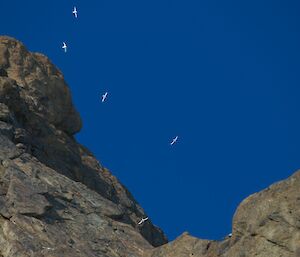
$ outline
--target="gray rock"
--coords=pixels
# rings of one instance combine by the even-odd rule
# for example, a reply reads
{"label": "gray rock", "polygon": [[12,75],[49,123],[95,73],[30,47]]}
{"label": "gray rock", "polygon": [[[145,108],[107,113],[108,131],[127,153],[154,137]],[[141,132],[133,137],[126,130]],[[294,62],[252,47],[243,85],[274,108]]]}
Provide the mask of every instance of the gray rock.
{"label": "gray rock", "polygon": [[5,132],[4,134],[0,135],[0,160],[11,159],[16,157],[20,155],[21,153],[21,152],[12,141],[10,141],[5,135],[4,137]]}
{"label": "gray rock", "polygon": [[43,216],[50,207],[52,207],[43,194],[43,193],[47,193],[47,189],[41,189],[41,186],[37,183],[33,183],[28,179],[22,180],[19,178],[14,176],[10,178],[10,182],[6,196],[7,200],[6,201],[6,206],[8,207],[8,211],[12,214],[18,214],[29,215],[35,217],[39,217]]}
{"label": "gray rock", "polygon": [[7,71],[7,77],[0,77],[0,240],[0,256],[90,256],[142,256],[144,252],[153,248],[153,246],[164,244],[167,240],[162,231],[150,223],[142,232],[136,224],[145,213],[125,187],[106,169],[102,167],[89,150],[76,142],[73,136],[81,127],[81,119],[72,104],[71,95],[60,71],[44,55],[28,52],[20,42],[8,37],[0,37],[0,66]]}
{"label": "gray rock", "polygon": [[300,257],[300,171],[286,180],[275,184],[264,191],[252,195],[243,201],[234,215],[232,234],[221,241],[202,240],[185,233],[169,244],[164,233],[149,220],[142,226],[136,225],[142,217],[148,216],[127,189],[105,168],[99,163],[90,151],[76,141],[73,135],[81,129],[81,119],[72,104],[71,95],[61,72],[43,55],[29,52],[20,41],[7,37],[0,37],[0,257],[7,257],[121,257],[248,257]]}

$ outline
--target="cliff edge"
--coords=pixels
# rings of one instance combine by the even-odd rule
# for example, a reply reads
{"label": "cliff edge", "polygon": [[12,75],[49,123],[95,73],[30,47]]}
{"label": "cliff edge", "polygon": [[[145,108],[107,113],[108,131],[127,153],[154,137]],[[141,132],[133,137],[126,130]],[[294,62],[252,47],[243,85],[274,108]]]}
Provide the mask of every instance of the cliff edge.
{"label": "cliff edge", "polygon": [[141,226],[137,225],[141,218],[147,216],[142,208],[135,200],[128,190],[105,168],[97,161],[90,151],[75,141],[74,134],[81,130],[81,120],[72,103],[71,94],[61,72],[42,54],[30,53],[21,42],[7,36],[0,36],[0,257],[122,257],[185,257],[189,256],[200,257],[300,257],[300,171],[286,180],[275,184],[263,191],[252,195],[242,202],[234,215],[232,235],[221,241],[213,241],[197,239],[185,233],[170,244],[162,231],[149,221]]}
{"label": "cliff edge", "polygon": [[72,103],[70,92],[60,71],[43,55],[27,51],[23,44],[13,38],[1,36],[0,41],[0,203],[0,253],[4,256],[46,256],[119,256],[118,251],[127,256],[141,256],[140,251],[166,243],[167,239],[160,229],[148,222],[141,226],[137,225],[138,221],[147,215],[128,191],[108,170],[104,168],[86,148],[77,143],[73,135],[81,129],[81,120]]}

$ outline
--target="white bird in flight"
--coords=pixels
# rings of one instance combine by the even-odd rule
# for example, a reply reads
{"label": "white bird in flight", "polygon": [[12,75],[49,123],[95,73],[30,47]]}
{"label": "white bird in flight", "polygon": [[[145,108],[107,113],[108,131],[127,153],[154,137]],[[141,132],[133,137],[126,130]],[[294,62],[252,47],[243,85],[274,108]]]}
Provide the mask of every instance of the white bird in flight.
{"label": "white bird in flight", "polygon": [[178,138],[178,136],[177,136],[172,140],[173,141],[169,144],[172,145],[177,142]]}
{"label": "white bird in flight", "polygon": [[108,92],[104,92],[106,93],[102,95],[102,103],[105,101],[108,94]]}
{"label": "white bird in flight", "polygon": [[63,44],[62,48],[63,48],[66,53],[67,51],[67,46],[65,42],[63,42]]}
{"label": "white bird in flight", "polygon": [[145,222],[145,221],[149,219],[147,216],[146,218],[142,218],[140,222],[137,224],[140,225]]}
{"label": "white bird in flight", "polygon": [[77,9],[78,8],[74,7],[72,12],[74,15],[76,19],[78,16],[77,12],[78,14],[77,10]]}

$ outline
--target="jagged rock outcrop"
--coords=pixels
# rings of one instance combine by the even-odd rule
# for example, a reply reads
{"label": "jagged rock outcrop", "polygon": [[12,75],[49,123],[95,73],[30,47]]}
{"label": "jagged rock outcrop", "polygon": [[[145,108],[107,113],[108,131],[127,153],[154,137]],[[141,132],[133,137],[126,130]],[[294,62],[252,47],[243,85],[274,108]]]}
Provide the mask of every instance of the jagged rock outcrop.
{"label": "jagged rock outcrop", "polygon": [[0,257],[56,257],[60,256],[73,257],[183,257],[300,257],[300,171],[291,177],[249,197],[241,203],[234,216],[232,234],[221,241],[200,240],[185,233],[170,244],[161,230],[148,221],[141,226],[136,224],[146,214],[128,191],[107,169],[103,167],[88,150],[77,142],[73,136],[81,127],[80,117],[73,106],[70,92],[61,73],[45,56],[27,51],[23,44],[9,37],[0,37]]}
{"label": "jagged rock outcrop", "polygon": [[192,256],[197,257],[277,257],[300,257],[300,170],[288,179],[275,184],[260,192],[252,195],[247,198],[241,203],[236,212],[233,219],[232,237],[227,236],[223,241],[208,241],[195,238],[185,233],[173,242],[159,247],[152,253],[151,257],[188,257]]}
{"label": "jagged rock outcrop", "polygon": [[72,104],[71,95],[60,71],[43,55],[28,52],[21,42],[8,37],[0,37],[0,197],[0,256],[132,256],[142,256],[143,251],[167,242],[165,235],[149,221],[142,226],[137,225],[138,221],[146,215],[143,210],[128,191],[108,170],[101,166],[88,150],[76,142],[73,135],[81,129],[81,119]]}

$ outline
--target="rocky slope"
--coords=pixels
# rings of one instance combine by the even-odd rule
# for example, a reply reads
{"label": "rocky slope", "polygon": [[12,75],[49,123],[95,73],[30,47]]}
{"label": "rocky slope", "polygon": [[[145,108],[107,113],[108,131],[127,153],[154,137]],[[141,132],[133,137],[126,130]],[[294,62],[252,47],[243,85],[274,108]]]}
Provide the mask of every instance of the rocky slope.
{"label": "rocky slope", "polygon": [[234,216],[233,221],[232,237],[227,237],[222,241],[210,241],[197,239],[185,233],[173,242],[159,247],[153,251],[151,257],[186,257],[190,256],[199,257],[294,257],[300,257],[300,170],[286,180],[275,184],[260,192],[252,195],[243,201],[238,208]]}
{"label": "rocky slope", "polygon": [[81,127],[80,117],[73,106],[69,90],[60,71],[44,55],[28,52],[24,46],[16,40],[8,37],[0,37],[0,257],[56,257],[60,256],[73,257],[129,257],[184,257],[188,256],[201,257],[289,257],[300,256],[300,171],[286,180],[276,184],[261,192],[253,195],[242,202],[234,216],[232,236],[220,241],[213,241],[197,239],[185,233],[170,244],[161,230],[149,221],[140,226],[136,223],[147,215],[124,186],[106,169],[102,166],[88,150],[77,142],[73,136]]}

